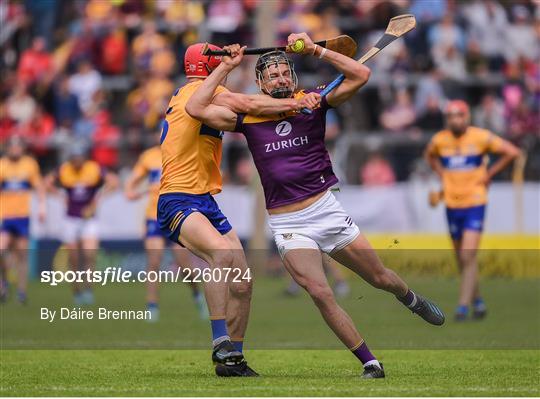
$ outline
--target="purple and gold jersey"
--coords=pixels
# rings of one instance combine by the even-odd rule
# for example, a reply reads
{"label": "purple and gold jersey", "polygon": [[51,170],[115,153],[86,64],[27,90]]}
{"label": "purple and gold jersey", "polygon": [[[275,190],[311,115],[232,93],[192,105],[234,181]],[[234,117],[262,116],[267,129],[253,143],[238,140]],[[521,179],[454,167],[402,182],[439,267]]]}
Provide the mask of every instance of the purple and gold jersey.
{"label": "purple and gold jersey", "polygon": [[61,165],[58,171],[57,178],[59,184],[67,191],[67,215],[75,217],[84,217],[83,212],[87,206],[91,204],[94,199],[97,192],[104,181],[104,171],[97,162],[89,160],[84,162],[83,166],[79,169],[74,168],[70,161]]}
{"label": "purple and gold jersey", "polygon": [[[309,115],[297,113],[289,113],[265,117],[261,117],[239,114],[235,131],[243,133],[246,138],[261,180],[265,194],[267,210],[298,202],[326,190],[336,184],[338,180],[333,171],[329,155],[326,149],[324,140],[325,136],[326,112],[330,107],[323,97],[320,107],[316,109]],[[307,92],[301,91],[295,95],[295,99],[303,97]]]}

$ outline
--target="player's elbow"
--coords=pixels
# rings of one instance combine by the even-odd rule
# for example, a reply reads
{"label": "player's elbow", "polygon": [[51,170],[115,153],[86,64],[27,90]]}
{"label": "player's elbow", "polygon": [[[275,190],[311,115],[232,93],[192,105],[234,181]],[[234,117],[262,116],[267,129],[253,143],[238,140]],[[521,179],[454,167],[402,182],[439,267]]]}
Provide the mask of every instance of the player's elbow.
{"label": "player's elbow", "polygon": [[200,119],[202,116],[202,107],[199,106],[194,102],[190,100],[186,103],[185,110],[187,114],[191,117],[196,119]]}
{"label": "player's elbow", "polygon": [[371,69],[366,66],[362,64],[356,63],[356,66],[353,72],[356,81],[358,81],[360,85],[364,85],[369,79],[371,74]]}
{"label": "player's elbow", "polygon": [[512,146],[509,152],[509,155],[513,160],[518,158],[522,156],[522,150],[519,148],[515,146]]}

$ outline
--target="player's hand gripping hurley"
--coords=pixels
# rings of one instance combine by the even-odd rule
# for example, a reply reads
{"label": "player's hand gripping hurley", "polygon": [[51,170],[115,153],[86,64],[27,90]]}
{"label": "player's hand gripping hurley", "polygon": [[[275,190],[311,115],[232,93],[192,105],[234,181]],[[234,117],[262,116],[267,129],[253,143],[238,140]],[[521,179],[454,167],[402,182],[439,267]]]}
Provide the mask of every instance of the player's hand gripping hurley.
{"label": "player's hand gripping hurley", "polygon": [[[413,14],[405,14],[399,16],[393,17],[390,21],[384,34],[372,48],[361,57],[358,61],[362,64],[369,60],[382,50],[385,47],[406,33],[415,28],[417,22]],[[342,73],[320,92],[321,96],[325,96],[338,86],[344,81],[345,77]],[[307,114],[311,114],[311,110],[304,108],[301,113]]]}
{"label": "player's hand gripping hurley", "polygon": [[[336,37],[316,42],[317,45],[340,53],[349,57],[352,57],[356,54],[357,46],[356,42],[349,36],[345,35],[341,35]],[[258,55],[273,51],[279,50],[284,51],[289,50],[296,53],[302,52],[303,48],[303,41],[298,41],[292,46],[265,47],[259,48],[246,48],[243,54],[246,55]],[[227,49],[219,50],[212,50],[206,45],[202,50],[202,54],[210,56],[212,55],[217,56],[222,56],[229,55],[229,51]]]}

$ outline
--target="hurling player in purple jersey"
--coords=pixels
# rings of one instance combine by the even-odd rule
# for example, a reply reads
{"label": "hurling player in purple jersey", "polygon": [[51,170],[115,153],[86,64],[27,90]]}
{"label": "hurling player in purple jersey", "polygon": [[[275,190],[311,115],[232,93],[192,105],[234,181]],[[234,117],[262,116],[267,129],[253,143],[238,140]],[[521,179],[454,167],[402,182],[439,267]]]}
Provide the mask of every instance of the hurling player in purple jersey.
{"label": "hurling player in purple jersey", "polygon": [[[226,108],[211,104],[212,93],[229,71],[221,66],[215,69],[190,99],[186,107],[188,114],[217,129],[240,132],[245,135],[263,184],[271,229],[286,268],[297,283],[309,293],[329,327],[364,365],[364,378],[384,378],[383,367],[369,350],[350,317],[337,303],[323,270],[322,251],[344,265],[375,287],[392,293],[406,306],[432,325],[444,324],[444,315],[436,305],[410,290],[405,282],[393,271],[385,267],[366,239],[329,190],[337,182],[324,141],[326,112],[329,108],[336,107],[350,98],[367,82],[371,70],[352,59],[314,44],[306,33],[290,34],[288,40],[289,46],[301,38],[306,46],[302,54],[315,56],[329,63],[345,76],[343,83],[322,99],[318,91],[305,92],[297,89],[297,79],[292,62],[284,52],[275,51],[261,55],[256,65],[256,80],[263,93],[275,98],[306,98],[308,103],[314,102],[320,106],[309,115],[293,112],[267,117],[237,114]],[[244,52],[239,46],[232,46],[235,52]]]}

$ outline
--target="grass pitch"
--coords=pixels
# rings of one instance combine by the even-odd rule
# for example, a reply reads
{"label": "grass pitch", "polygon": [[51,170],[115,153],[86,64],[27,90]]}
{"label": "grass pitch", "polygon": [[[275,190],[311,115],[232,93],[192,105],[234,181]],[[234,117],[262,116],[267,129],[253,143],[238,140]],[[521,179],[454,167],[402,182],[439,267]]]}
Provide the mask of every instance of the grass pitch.
{"label": "grass pitch", "polygon": [[539,352],[534,350],[379,350],[379,357],[384,362],[387,375],[385,380],[360,380],[361,368],[357,361],[345,350],[256,350],[247,352],[250,363],[261,373],[262,377],[247,379],[226,379],[214,377],[209,362],[210,351],[194,350],[129,350],[125,351],[107,350],[89,351],[66,350],[62,351],[2,351],[2,380],[0,393],[4,396],[536,396],[540,395],[539,382]]}
{"label": "grass pitch", "polygon": [[[200,320],[191,302],[189,289],[183,285],[164,284],[161,291],[161,320],[155,324],[138,321],[65,321],[50,323],[39,319],[40,307],[71,306],[71,294],[68,285],[54,287],[33,283],[29,291],[29,305],[24,307],[12,302],[0,307],[0,395],[5,396],[449,396],[540,396],[540,280],[485,279],[482,283],[482,291],[489,308],[489,316],[482,322],[454,323],[451,318],[459,286],[454,278],[433,279],[419,278],[408,279],[410,286],[438,302],[449,317],[447,323],[441,328],[428,325],[402,307],[392,296],[368,286],[359,279],[351,280],[352,294],[339,302],[349,313],[377,357],[385,364],[386,380],[368,381],[360,379],[361,365],[338,341],[325,324],[306,294],[291,299],[282,294],[286,281],[260,278],[255,281],[252,311],[246,342],[246,355],[249,362],[262,376],[255,379],[221,379],[214,376],[208,346],[210,335],[208,322]],[[96,305],[114,309],[144,309],[144,285],[117,284],[96,288]]]}

